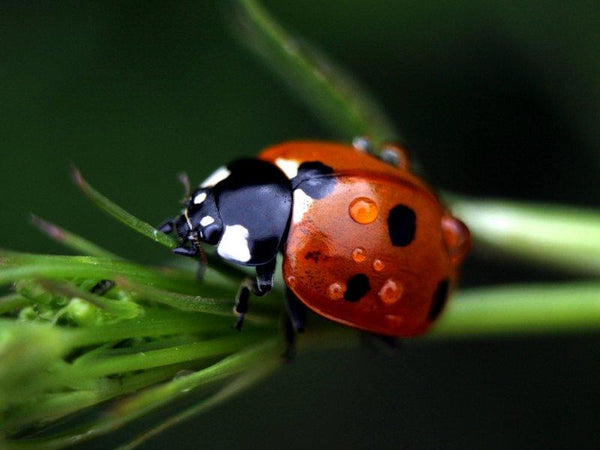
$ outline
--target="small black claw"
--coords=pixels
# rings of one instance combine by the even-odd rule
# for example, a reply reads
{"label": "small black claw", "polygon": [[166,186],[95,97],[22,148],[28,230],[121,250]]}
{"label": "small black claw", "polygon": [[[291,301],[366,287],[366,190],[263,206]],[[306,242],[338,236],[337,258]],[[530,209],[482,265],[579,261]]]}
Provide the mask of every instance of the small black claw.
{"label": "small black claw", "polygon": [[396,353],[400,354],[402,350],[402,341],[398,338],[397,338],[364,332],[360,336],[363,344],[368,348],[373,351],[379,352],[383,351],[392,353]]}
{"label": "small black claw", "polygon": [[197,247],[192,247],[190,248],[182,246],[178,246],[180,247],[177,247],[172,250],[174,254],[190,257],[193,257],[197,255],[198,251]]}
{"label": "small black claw", "polygon": [[388,336],[381,336],[381,341],[391,350],[400,350],[402,349],[402,345],[401,341],[397,338],[392,337]]}
{"label": "small black claw", "polygon": [[296,331],[288,315],[284,317],[283,329],[284,328],[285,343],[286,343],[284,352],[282,356],[285,362],[290,362],[295,358],[296,354]]}
{"label": "small black claw", "polygon": [[245,313],[240,313],[233,327],[234,328],[239,331],[243,330],[242,329],[245,318]]}
{"label": "small black claw", "polygon": [[166,234],[169,234],[173,232],[174,228],[173,221],[171,220],[169,220],[158,227],[158,230]]}

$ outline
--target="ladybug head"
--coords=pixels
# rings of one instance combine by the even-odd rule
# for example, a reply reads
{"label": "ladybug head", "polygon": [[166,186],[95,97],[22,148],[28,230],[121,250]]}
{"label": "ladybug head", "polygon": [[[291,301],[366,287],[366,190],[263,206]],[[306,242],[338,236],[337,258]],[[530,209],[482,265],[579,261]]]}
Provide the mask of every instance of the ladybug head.
{"label": "ladybug head", "polygon": [[198,188],[185,202],[185,208],[182,214],[168,221],[158,229],[166,233],[171,233],[175,231],[181,240],[181,245],[174,250],[175,253],[192,257],[202,252],[200,245],[202,242],[212,245],[216,245],[222,237],[223,231],[223,226],[216,202],[214,194],[211,188]]}
{"label": "ladybug head", "polygon": [[216,245],[221,237],[223,230],[223,226],[212,189],[208,188],[200,188],[192,193],[186,205],[186,208],[181,216],[176,220],[175,225],[176,232],[183,241],[188,241],[199,240],[210,245]]}

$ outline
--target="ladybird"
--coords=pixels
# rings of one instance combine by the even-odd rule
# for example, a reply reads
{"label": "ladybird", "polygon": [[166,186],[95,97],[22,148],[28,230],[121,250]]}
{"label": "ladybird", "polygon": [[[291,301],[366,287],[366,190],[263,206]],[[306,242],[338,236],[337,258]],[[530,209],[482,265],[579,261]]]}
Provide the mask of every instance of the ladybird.
{"label": "ladybird", "polygon": [[468,228],[447,210],[424,181],[411,171],[406,152],[399,146],[387,145],[376,158],[367,139],[360,138],[349,144],[303,141],[287,142],[268,148],[253,159],[241,159],[218,169],[189,196],[183,213],[158,228],[165,233],[176,232],[182,242],[175,253],[193,257],[199,255],[201,243],[215,245],[218,256],[232,263],[255,267],[257,276],[244,280],[237,295],[235,310],[239,313],[237,328],[241,327],[250,294],[261,296],[269,292],[272,287],[278,252],[283,254],[282,267],[289,319],[295,331],[303,331],[305,307],[333,321],[368,332],[389,337],[405,337],[423,334],[440,314],[457,279],[459,266],[471,247]]}

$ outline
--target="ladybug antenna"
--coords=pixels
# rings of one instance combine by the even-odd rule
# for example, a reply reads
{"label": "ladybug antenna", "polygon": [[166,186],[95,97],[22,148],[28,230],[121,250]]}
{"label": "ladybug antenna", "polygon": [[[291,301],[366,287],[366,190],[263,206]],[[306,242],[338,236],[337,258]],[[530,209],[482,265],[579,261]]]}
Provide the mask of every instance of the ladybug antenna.
{"label": "ladybug antenna", "polygon": [[199,264],[196,275],[199,280],[203,279],[208,264],[207,259],[207,255],[200,241],[195,239],[193,245],[197,247],[198,251],[198,258]]}
{"label": "ladybug antenna", "polygon": [[[207,264],[207,255],[203,247],[197,231],[193,231],[189,240],[194,250],[190,256],[198,256],[199,265],[197,273],[197,278],[201,280],[203,278]],[[187,208],[183,213],[187,223],[189,230],[193,230],[193,226],[189,217]],[[187,180],[187,175],[185,177]]]}
{"label": "ladybug antenna", "polygon": [[182,200],[180,201],[186,206],[188,202],[191,194],[190,193],[191,189],[190,188],[190,182],[187,173],[184,172],[177,174],[177,178],[179,182],[183,185],[184,191],[184,196]]}

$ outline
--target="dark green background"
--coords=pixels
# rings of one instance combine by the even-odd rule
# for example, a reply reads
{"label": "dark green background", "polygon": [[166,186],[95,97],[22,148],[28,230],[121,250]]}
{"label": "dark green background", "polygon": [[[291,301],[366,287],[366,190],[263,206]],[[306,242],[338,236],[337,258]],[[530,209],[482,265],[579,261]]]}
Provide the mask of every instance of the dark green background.
{"label": "dark green background", "polygon": [[[216,1],[160,2],[6,2],[0,8],[0,246],[30,251],[62,251],[27,225],[27,214],[32,211],[127,256],[149,262],[165,257],[165,250],[128,231],[87,204],[70,183],[66,167],[75,162],[93,185],[131,211],[154,224],[177,212],[181,192],[174,175],[185,169],[196,183],[218,165],[234,157],[253,154],[266,145],[293,138],[329,138],[327,131],[265,68],[233,40],[225,24],[226,6]],[[597,207],[600,200],[598,185],[600,96],[600,4],[596,1],[369,1],[311,1],[265,3],[277,17],[339,60],[379,97],[436,186],[485,197],[497,196],[562,202]],[[301,357],[255,390],[150,442],[145,448],[409,448],[590,448],[598,446],[598,336],[436,343],[412,342],[400,356],[360,349]],[[558,274],[502,263],[482,255],[472,257],[464,272],[464,286],[523,280],[562,279]],[[97,446],[110,448],[115,441],[107,440]]]}

